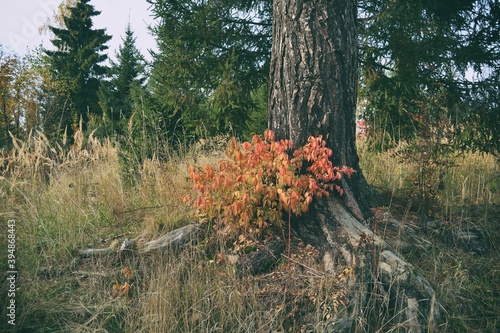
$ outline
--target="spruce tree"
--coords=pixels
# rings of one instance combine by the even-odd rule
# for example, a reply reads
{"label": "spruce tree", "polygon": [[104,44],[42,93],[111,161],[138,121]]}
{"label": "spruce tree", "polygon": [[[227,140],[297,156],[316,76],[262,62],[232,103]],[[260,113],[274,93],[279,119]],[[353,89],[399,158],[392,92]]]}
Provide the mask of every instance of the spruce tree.
{"label": "spruce tree", "polygon": [[45,114],[47,119],[56,119],[60,121],[46,121],[44,130],[52,135],[59,135],[66,130],[70,138],[81,118],[84,130],[86,129],[89,119],[92,115],[99,116],[101,112],[97,96],[100,81],[106,73],[106,68],[101,64],[107,59],[107,55],[101,53],[109,48],[105,45],[112,37],[106,34],[106,29],[93,29],[92,18],[100,14],[88,0],[80,0],[75,6],[69,8],[69,14],[63,18],[64,27],[49,26],[50,31],[54,34],[55,38],[51,40],[57,50],[45,50],[52,72],[53,80],[64,83],[67,87],[67,99],[60,99],[65,101],[58,107],[46,111],[53,114]]}
{"label": "spruce tree", "polygon": [[266,84],[269,70],[272,2],[268,0],[237,1],[233,0],[199,1],[157,0],[148,0],[159,23],[153,30],[156,37],[159,51],[155,54],[152,66],[151,85],[153,95],[169,114],[170,131],[181,130],[185,133],[202,130],[210,134],[225,133],[231,129],[236,135],[247,131],[251,113],[257,106],[252,96],[259,87]]}
{"label": "spruce tree", "polygon": [[[499,34],[500,6],[496,0],[460,0],[455,2],[419,0],[359,0],[357,4],[357,18],[359,54],[359,86],[360,98],[367,107],[366,114],[372,129],[376,126],[396,139],[410,140],[423,130],[418,120],[422,109],[429,110],[431,123],[439,124],[444,120],[452,124],[455,147],[493,152],[500,151],[498,127],[500,123],[498,78],[500,71]],[[148,0],[159,23],[153,31],[157,39],[159,51],[154,57],[151,85],[155,97],[169,113],[173,124],[211,127],[211,132],[224,131],[229,123],[243,127],[251,121],[247,116],[255,101],[248,98],[248,92],[254,95],[256,87],[266,84],[268,74],[273,0],[216,0],[212,1]],[[478,75],[473,81],[467,75],[472,67]]]}
{"label": "spruce tree", "polygon": [[[358,4],[359,8],[360,56],[360,98],[368,105],[365,113],[372,127],[390,135],[394,140],[413,140],[428,128],[453,130],[447,142],[464,149],[476,149],[498,153],[500,149],[500,137],[497,129],[500,124],[498,77],[500,72],[499,32],[500,8],[498,1],[484,0],[463,0],[452,2],[417,0],[401,0],[388,2],[384,0],[361,0]],[[470,75],[473,68],[476,76],[473,80]]]}
{"label": "spruce tree", "polygon": [[119,47],[119,51],[115,54],[117,62],[110,60],[111,66],[109,71],[110,77],[110,81],[102,81],[99,93],[99,101],[106,119],[111,123],[112,131],[120,134],[124,134],[125,127],[133,112],[132,90],[143,88],[146,80],[145,73],[146,62],[135,44],[136,39],[132,30],[130,23],[128,23],[126,28],[125,35],[122,39],[122,43]]}

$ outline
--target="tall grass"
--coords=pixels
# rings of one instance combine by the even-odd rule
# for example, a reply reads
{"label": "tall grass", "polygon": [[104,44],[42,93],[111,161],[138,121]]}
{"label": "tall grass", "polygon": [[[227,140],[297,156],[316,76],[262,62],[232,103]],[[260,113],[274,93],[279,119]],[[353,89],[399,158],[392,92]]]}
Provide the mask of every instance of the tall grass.
{"label": "tall grass", "polygon": [[[187,172],[188,164],[215,164],[224,157],[226,137],[208,139],[174,149],[164,146],[161,161],[155,158],[132,159],[115,142],[87,137],[78,132],[71,149],[52,144],[41,134],[31,135],[26,142],[16,141],[15,151],[0,155],[0,217],[3,226],[9,218],[17,222],[18,306],[16,328],[18,332],[243,332],[326,331],[324,324],[337,311],[341,311],[342,289],[334,277],[323,275],[320,265],[304,245],[296,245],[295,251],[300,254],[286,272],[281,266],[275,273],[260,277],[238,276],[231,267],[208,256],[204,242],[180,253],[169,252],[144,256],[116,253],[105,257],[79,258],[78,250],[88,247],[117,247],[123,239],[139,237],[142,243],[193,220],[193,212],[183,204],[182,197],[192,191]],[[436,288],[451,316],[450,332],[465,332],[472,327],[491,333],[499,322],[494,310],[500,310],[497,299],[499,276],[494,260],[498,260],[498,231],[489,231],[493,250],[482,258],[471,257],[440,244],[424,257],[414,257],[414,262],[423,264],[425,274]],[[441,210],[439,216],[445,224],[479,224],[486,228],[493,225],[490,219],[499,217],[499,169],[494,157],[475,154],[468,154],[457,158],[444,177],[445,185],[439,197]],[[373,185],[393,198],[393,203],[412,201],[410,178],[416,166],[400,164],[390,155],[376,154],[360,150],[363,173]],[[130,292],[122,297],[113,297],[113,284],[126,282],[122,269],[126,267],[133,271]],[[374,326],[361,321],[357,331]],[[2,283],[0,299],[6,299],[6,286]],[[1,260],[0,268],[6,272],[6,260]],[[6,318],[6,308],[1,307],[0,316]],[[7,252],[3,241],[1,252]]]}
{"label": "tall grass", "polygon": [[[129,165],[127,157],[121,156],[119,146],[108,140],[100,141],[92,137],[84,138],[79,131],[71,148],[65,150],[60,146],[52,146],[41,133],[32,136],[25,142],[16,142],[15,151],[2,155],[1,164],[0,192],[2,201],[0,215],[3,222],[13,218],[17,221],[17,260],[19,276],[16,299],[18,306],[15,331],[29,332],[264,332],[280,330],[287,315],[280,307],[271,310],[262,292],[260,281],[237,276],[232,267],[210,261],[202,244],[180,254],[171,253],[145,256],[111,254],[111,256],[82,259],[77,252],[83,248],[117,247],[124,238],[140,237],[139,242],[145,242],[191,221],[193,212],[181,201],[192,190],[187,171],[188,164],[216,164],[224,156],[225,137],[203,140],[191,146],[168,152],[168,160],[145,159],[138,165]],[[131,290],[125,297],[113,297],[113,285],[125,282],[121,269],[129,267],[134,273]],[[6,299],[6,286],[2,283],[1,298]],[[282,286],[283,278],[276,280],[279,290]],[[2,307],[1,314],[4,319],[6,308]]]}
{"label": "tall grass", "polygon": [[[449,167],[444,171],[440,185],[436,179],[427,179],[429,183],[437,188],[434,205],[432,227],[427,233],[420,232],[421,236],[432,239],[433,246],[428,252],[411,254],[408,258],[420,269],[435,288],[439,299],[445,307],[449,319],[446,332],[497,332],[500,326],[500,271],[498,263],[500,259],[500,231],[497,224],[500,219],[500,161],[492,155],[468,152],[451,156],[448,161]],[[401,163],[392,150],[381,153],[370,152],[361,143],[359,151],[362,169],[369,182],[390,198],[390,209],[406,223],[415,226],[417,208],[415,198],[419,189],[410,182],[420,170],[416,163]],[[446,241],[451,233],[467,227],[479,227],[486,233],[489,251],[479,256],[472,255]]]}
{"label": "tall grass", "polygon": [[[447,161],[449,165],[443,173],[441,183],[437,184],[440,180],[428,178],[428,182],[435,186],[439,185],[438,203],[443,207],[445,211],[461,205],[487,205],[500,203],[500,161],[492,155],[488,154],[466,152],[450,156]],[[360,142],[358,151],[363,172],[370,184],[390,197],[405,196],[410,200],[412,194],[419,189],[408,180],[414,178],[415,174],[419,172],[419,166],[415,163],[400,160],[396,155],[397,148],[380,153],[371,152],[364,142]]]}
{"label": "tall grass", "polygon": [[[154,160],[147,160],[140,164],[135,187],[127,186],[123,180],[124,165],[119,153],[119,147],[108,140],[100,141],[92,137],[84,138],[81,132],[77,132],[74,143],[69,149],[51,145],[42,133],[31,135],[26,142],[15,141],[15,151],[1,156],[2,175],[0,179],[0,191],[2,202],[0,212],[1,220],[16,219],[17,256],[20,290],[16,300],[21,304],[16,327],[28,327],[35,332],[34,324],[41,331],[59,328],[64,331],[71,322],[78,322],[87,317],[89,311],[85,302],[78,301],[79,287],[71,273],[83,269],[93,271],[103,263],[97,261],[84,268],[77,255],[78,250],[88,247],[108,247],[111,242],[142,235],[144,240],[149,240],[165,229],[172,229],[186,222],[189,218],[188,209],[181,202],[181,198],[190,187],[186,182],[187,172],[173,160],[162,164]],[[96,296],[87,301],[94,302],[103,299],[108,303],[110,276],[105,286],[97,280],[97,292],[88,291],[84,294]],[[106,276],[112,268],[102,267]],[[2,298],[7,295],[2,288]],[[2,252],[7,253],[3,245]],[[2,307],[2,315],[6,309]]]}

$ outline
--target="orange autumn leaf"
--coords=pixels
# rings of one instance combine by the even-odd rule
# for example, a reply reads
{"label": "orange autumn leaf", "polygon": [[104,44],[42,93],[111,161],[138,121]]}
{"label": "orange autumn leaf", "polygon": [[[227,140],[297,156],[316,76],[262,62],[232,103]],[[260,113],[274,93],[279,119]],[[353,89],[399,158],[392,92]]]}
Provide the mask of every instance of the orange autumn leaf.
{"label": "orange autumn leaf", "polygon": [[127,282],[123,283],[125,284],[120,284],[116,279],[115,282],[113,286],[112,287],[112,291],[113,297],[122,297],[127,294],[129,293],[131,285]]}
{"label": "orange autumn leaf", "polygon": [[119,296],[121,297],[129,293],[130,289],[130,284],[127,282],[126,282],[120,286],[120,291]]}
{"label": "orange autumn leaf", "polygon": [[132,270],[127,267],[125,267],[122,271],[126,279],[130,280],[132,278],[133,274]]}

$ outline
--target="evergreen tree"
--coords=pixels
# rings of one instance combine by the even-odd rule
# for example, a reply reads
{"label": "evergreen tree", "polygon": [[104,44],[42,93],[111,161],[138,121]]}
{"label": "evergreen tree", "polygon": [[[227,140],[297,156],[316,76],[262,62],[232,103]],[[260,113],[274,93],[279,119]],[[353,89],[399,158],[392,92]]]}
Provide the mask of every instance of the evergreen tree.
{"label": "evergreen tree", "polygon": [[157,41],[159,52],[155,54],[152,70],[151,85],[153,95],[169,114],[169,130],[180,129],[188,133],[204,130],[211,134],[224,133],[231,129],[238,135],[247,129],[251,111],[256,107],[251,94],[267,81],[269,64],[271,33],[271,1],[246,1],[224,0],[208,1],[148,0],[159,23],[153,30]]}
{"label": "evergreen tree", "polygon": [[135,45],[135,39],[130,23],[127,24],[125,34],[116,56],[116,62],[111,60],[111,66],[109,72],[111,79],[108,81],[102,81],[99,91],[99,101],[102,108],[105,119],[112,124],[112,129],[122,136],[125,132],[127,123],[131,116],[133,111],[132,94],[133,89],[142,89],[146,81],[145,70],[145,60]]}
{"label": "evergreen tree", "polygon": [[[500,137],[497,129],[500,124],[499,96],[497,82],[500,66],[499,38],[500,8],[498,1],[484,0],[463,0],[452,2],[418,0],[401,0],[388,2],[384,0],[362,0],[359,5],[361,71],[360,98],[367,102],[366,116],[371,120],[372,125],[389,134],[395,139],[411,139],[430,128],[452,129],[449,138],[459,147],[466,149],[480,149],[484,151],[500,152]],[[469,73],[473,70],[480,75],[472,80]]]}
{"label": "evergreen tree", "polygon": [[48,26],[55,37],[52,41],[57,50],[44,50],[51,65],[53,80],[67,86],[67,98],[62,98],[63,103],[54,108],[47,109],[45,115],[44,130],[52,136],[61,134],[66,130],[70,138],[81,118],[83,122],[83,130],[85,130],[91,115],[101,115],[101,110],[97,95],[100,81],[106,73],[106,69],[101,63],[107,59],[107,55],[100,53],[109,48],[104,44],[112,38],[107,34],[105,29],[93,29],[92,17],[99,15],[101,11],[96,11],[93,5],[89,4],[90,0],[81,0],[73,7],[69,7],[69,15],[63,17],[64,27]]}

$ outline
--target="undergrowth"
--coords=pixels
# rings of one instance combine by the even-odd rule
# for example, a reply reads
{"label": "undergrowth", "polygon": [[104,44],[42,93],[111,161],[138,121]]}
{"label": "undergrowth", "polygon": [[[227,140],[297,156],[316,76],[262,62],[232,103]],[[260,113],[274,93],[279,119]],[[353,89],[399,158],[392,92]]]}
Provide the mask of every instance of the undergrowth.
{"label": "undergrowth", "polygon": [[[230,139],[226,152],[228,159],[220,160],[216,169],[209,165],[201,167],[189,167],[190,178],[193,182],[196,195],[191,204],[200,211],[201,218],[210,221],[215,221],[215,227],[227,233],[239,235],[259,235],[269,227],[274,227],[275,233],[283,229],[283,214],[299,216],[307,212],[314,198],[328,195],[334,191],[342,195],[343,189],[335,182],[341,179],[344,174],[350,177],[354,170],[345,166],[341,167],[333,166],[330,160],[333,151],[326,147],[326,143],[321,136],[315,138],[311,136],[303,147],[292,150],[293,144],[288,140],[276,141],[272,130],[265,130],[263,139],[258,135],[254,135],[251,142],[245,142],[240,146],[235,139]],[[185,201],[190,202],[190,196],[186,196]]]}
{"label": "undergrowth", "polygon": [[[192,210],[182,202],[186,195],[196,198],[188,170],[189,165],[211,165],[215,168],[221,159],[227,158],[224,151],[228,138],[207,139],[175,149],[164,148],[166,160],[150,159],[134,162],[121,153],[121,147],[109,140],[100,141],[78,133],[70,150],[50,144],[42,134],[34,134],[25,142],[16,141],[16,149],[0,156],[0,219],[4,227],[9,219],[16,219],[17,308],[15,332],[326,332],[328,321],[336,311],[342,311],[344,296],[340,276],[326,276],[317,257],[317,250],[294,239],[288,269],[283,266],[264,276],[238,276],[231,265],[216,258],[206,258],[206,245],[202,243],[178,254],[139,256],[121,254],[83,259],[77,252],[83,248],[118,247],[125,238],[139,237],[139,242],[145,242],[192,221]],[[423,253],[410,253],[409,258],[433,285],[448,314],[447,332],[496,332],[500,323],[499,258],[500,182],[498,161],[488,155],[464,154],[453,158],[452,165],[443,175],[443,183],[436,193],[432,214],[441,232],[424,235],[433,241],[433,249]],[[360,154],[364,176],[391,200],[389,209],[406,223],[410,223],[418,208],[411,179],[419,166],[399,163],[391,153],[377,154],[361,149]],[[443,233],[466,226],[478,226],[486,231],[490,246],[489,252],[475,257],[442,241]],[[368,327],[383,327],[380,332],[389,331],[388,326],[360,322],[358,331]],[[0,293],[1,304],[6,304],[7,286],[2,282]],[[6,260],[2,259],[0,266],[2,272],[7,271]],[[5,242],[1,242],[1,253],[7,253]],[[2,306],[0,316],[6,318],[6,308]]]}
{"label": "undergrowth", "polygon": [[[382,153],[374,153],[367,150],[362,141],[359,147],[361,166],[367,180],[390,199],[389,210],[407,224],[419,227],[421,235],[433,242],[429,251],[410,253],[405,257],[421,270],[426,278],[434,287],[438,297],[445,309],[448,320],[446,324],[446,332],[497,332],[500,327],[500,271],[498,263],[500,259],[500,235],[498,222],[500,218],[500,161],[492,155],[477,153],[464,153],[452,155],[439,166],[446,164],[446,168],[439,171],[441,175],[440,180],[433,178],[424,180],[432,194],[432,202],[428,211],[430,218],[426,226],[420,225],[419,209],[421,209],[419,199],[422,189],[413,182],[422,172],[419,160],[402,162],[394,152],[402,149],[398,147]],[[449,243],[447,235],[470,227],[479,228],[487,235],[488,252],[478,255],[474,255]]]}

